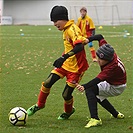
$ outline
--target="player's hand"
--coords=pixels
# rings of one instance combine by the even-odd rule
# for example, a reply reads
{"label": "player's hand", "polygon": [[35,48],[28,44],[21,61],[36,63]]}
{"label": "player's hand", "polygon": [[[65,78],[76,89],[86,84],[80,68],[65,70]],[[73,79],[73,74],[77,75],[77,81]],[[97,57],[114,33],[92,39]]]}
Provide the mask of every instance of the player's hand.
{"label": "player's hand", "polygon": [[76,88],[81,92],[83,92],[84,91],[84,87],[80,85],[77,83],[76,84]]}
{"label": "player's hand", "polygon": [[84,40],[83,45],[85,45],[89,43],[89,39],[85,39],[87,40]]}
{"label": "player's hand", "polygon": [[62,56],[61,57],[54,61],[53,66],[58,67],[56,68],[60,68],[66,59]]}

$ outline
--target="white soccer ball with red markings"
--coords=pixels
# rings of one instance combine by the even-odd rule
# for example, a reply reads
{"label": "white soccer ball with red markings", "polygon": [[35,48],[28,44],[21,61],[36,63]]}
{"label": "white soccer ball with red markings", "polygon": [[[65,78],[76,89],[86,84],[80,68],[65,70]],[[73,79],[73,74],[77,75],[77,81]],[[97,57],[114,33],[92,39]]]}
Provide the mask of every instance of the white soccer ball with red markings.
{"label": "white soccer ball with red markings", "polygon": [[9,120],[12,125],[17,126],[22,126],[26,124],[28,117],[27,112],[24,108],[20,107],[16,107],[12,109],[11,110],[9,113]]}

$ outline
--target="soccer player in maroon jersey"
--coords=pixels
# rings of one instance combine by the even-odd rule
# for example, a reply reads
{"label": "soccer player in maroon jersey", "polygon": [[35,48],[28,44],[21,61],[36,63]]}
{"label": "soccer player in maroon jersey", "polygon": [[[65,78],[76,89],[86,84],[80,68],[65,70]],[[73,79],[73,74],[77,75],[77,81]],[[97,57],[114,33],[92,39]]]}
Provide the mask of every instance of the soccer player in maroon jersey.
{"label": "soccer player in maroon jersey", "polygon": [[109,112],[110,112],[112,116],[119,119],[123,119],[124,117],[124,115],[116,110],[107,99],[109,97],[117,96],[119,95],[125,90],[126,86],[126,71],[124,65],[120,59],[115,52],[112,46],[108,44],[101,34],[97,35],[95,35],[91,37],[87,38],[89,39],[89,42],[97,40],[99,42],[99,46],[100,46],[96,53],[98,57],[98,62],[101,69],[101,72],[93,79],[87,83],[82,85],[77,84],[77,89],[82,92],[84,89],[88,103],[88,105],[90,113],[91,118],[90,120],[85,127],[86,128],[90,128],[90,127],[102,125],[102,122],[100,118],[98,116],[97,102],[98,103]]}

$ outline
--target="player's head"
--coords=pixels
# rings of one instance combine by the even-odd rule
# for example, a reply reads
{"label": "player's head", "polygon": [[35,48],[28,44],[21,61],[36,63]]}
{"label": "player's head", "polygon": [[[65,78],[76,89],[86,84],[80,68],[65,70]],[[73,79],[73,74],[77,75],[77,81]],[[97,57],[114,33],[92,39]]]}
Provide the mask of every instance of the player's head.
{"label": "player's head", "polygon": [[81,17],[84,18],[86,16],[87,12],[87,8],[86,7],[82,7],[80,10]]}
{"label": "player's head", "polygon": [[100,59],[108,61],[112,61],[112,60],[114,56],[114,50],[112,46],[108,44],[103,44],[105,45],[100,46],[98,50],[96,52],[97,55]]}
{"label": "player's head", "polygon": [[50,15],[51,21],[56,22],[54,21],[63,20],[68,20],[68,9],[67,11],[66,7],[62,6],[54,6],[51,11]]}
{"label": "player's head", "polygon": [[56,26],[58,30],[63,30],[66,23],[69,19],[68,18],[68,9],[67,11],[66,7],[62,6],[54,6],[51,11],[50,15],[51,21],[53,21],[55,26]]}
{"label": "player's head", "polygon": [[82,7],[80,10],[80,13],[83,9],[83,11],[87,12],[87,8],[86,7]]}

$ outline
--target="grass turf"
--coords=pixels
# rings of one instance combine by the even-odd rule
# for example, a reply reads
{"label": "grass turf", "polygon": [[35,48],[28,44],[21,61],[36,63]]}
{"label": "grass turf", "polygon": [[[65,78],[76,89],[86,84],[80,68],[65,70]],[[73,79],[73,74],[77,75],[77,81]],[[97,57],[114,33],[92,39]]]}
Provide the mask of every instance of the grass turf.
{"label": "grass turf", "polygon": [[[128,133],[132,132],[133,127],[132,110],[132,100],[133,95],[132,86],[133,86],[132,79],[132,75],[133,71],[132,64],[133,60],[132,55],[132,49],[133,27],[130,25],[115,26],[117,27],[109,26],[103,26],[103,29],[99,29],[96,26],[96,33],[99,34],[100,33],[104,35],[106,39],[115,49],[117,53],[122,60],[125,65],[127,72],[127,88],[123,94],[117,97],[109,98],[112,104],[121,112],[125,115],[125,119],[121,120],[114,119],[110,119],[110,114],[105,110],[99,106],[99,115],[103,122],[103,126],[87,129],[84,128],[87,122],[86,123],[87,115],[89,118],[89,113],[86,99],[84,93],[80,93],[76,89],[73,94],[74,96],[74,105],[76,108],[76,112],[71,116],[69,120],[63,121],[57,120],[57,118],[63,111],[63,100],[61,94],[63,90],[65,83],[65,79],[63,79],[54,84],[51,90],[51,94],[48,96],[46,107],[38,112],[33,116],[29,117],[26,126],[23,127],[13,126],[9,123],[8,118],[8,113],[13,107],[20,106],[26,109],[37,101],[37,96],[40,90],[41,82],[45,80],[53,68],[52,64],[54,60],[61,56],[63,49],[62,33],[57,30],[54,26],[1,26],[0,39],[0,81],[0,133],[37,133],[35,132],[43,133],[49,133],[53,132],[58,133],[83,133],[87,132],[96,133],[94,132],[103,133],[103,132],[110,133]],[[87,45],[86,48],[87,57],[90,67],[86,72],[81,82],[82,83],[87,82],[96,76],[100,70],[97,63],[92,63],[91,56]],[[97,42],[94,42],[94,46],[97,50],[98,47]],[[125,33],[130,33],[130,35],[125,36]]]}

